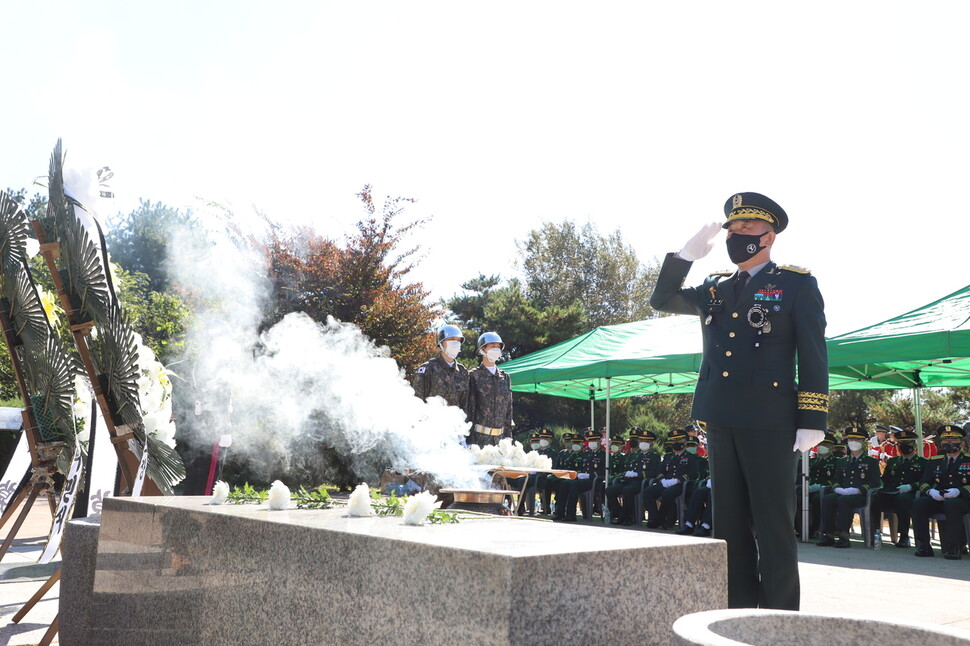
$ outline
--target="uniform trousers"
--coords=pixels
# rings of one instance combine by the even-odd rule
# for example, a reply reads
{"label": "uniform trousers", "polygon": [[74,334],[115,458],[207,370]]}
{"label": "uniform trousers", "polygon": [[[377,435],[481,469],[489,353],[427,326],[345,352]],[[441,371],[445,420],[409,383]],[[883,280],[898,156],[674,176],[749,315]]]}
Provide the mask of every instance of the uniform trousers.
{"label": "uniform trousers", "polygon": [[695,525],[706,523],[712,526],[712,507],[710,503],[711,493],[712,490],[702,484],[691,494],[687,508],[685,512],[685,521]]}
{"label": "uniform trousers", "polygon": [[[576,507],[578,503],[580,495],[590,490],[594,484],[594,478],[582,479],[578,478],[574,480],[566,479],[561,479],[557,486],[556,498],[557,508],[555,518],[559,519],[576,520]],[[590,515],[593,510],[589,510]]]}
{"label": "uniform trousers", "polygon": [[[645,487],[643,494],[644,505],[648,515],[648,525],[657,526],[665,524],[670,516],[675,513],[676,505],[676,500],[683,492],[683,483],[679,482],[666,488],[659,482]],[[659,510],[657,503],[659,498]]]}
{"label": "uniform trousers", "polygon": [[800,594],[796,540],[791,521],[795,511],[794,487],[796,454],[793,450],[795,428],[769,431],[707,425],[709,463],[712,478],[713,536],[726,541],[728,550],[728,605],[732,608],[753,607],[798,610]]}
{"label": "uniform trousers", "polygon": [[967,499],[962,497],[945,499],[941,501],[935,501],[931,496],[922,495],[916,498],[913,507],[913,527],[916,540],[921,541],[928,545],[930,540],[929,529],[929,519],[932,515],[942,513],[945,517],[946,522],[940,528],[941,543],[944,549],[951,548],[962,545],[966,541],[963,524],[963,516],[970,511],[970,503]]}
{"label": "uniform trousers", "polygon": [[636,496],[640,494],[642,483],[642,478],[633,478],[619,477],[614,479],[613,484],[606,488],[606,497],[611,517],[619,522],[634,522]]}
{"label": "uniform trousers", "polygon": [[866,503],[867,493],[841,495],[836,493],[828,493],[824,495],[822,502],[821,527],[821,533],[848,532],[850,528],[855,508],[864,507]]}
{"label": "uniform trousers", "polygon": [[[813,536],[818,530],[820,511],[820,492],[818,489],[812,490],[811,487],[816,485],[810,485],[810,489],[808,494],[809,508],[809,537]],[[796,533],[801,531],[802,525],[801,515],[802,509],[802,489],[800,485],[796,485],[796,512],[794,522]]]}
{"label": "uniform trousers", "polygon": [[915,500],[915,490],[904,493],[891,494],[879,491],[874,494],[871,506],[871,520],[873,528],[880,528],[883,512],[894,512],[897,517],[897,524],[899,539],[908,539],[913,507]]}

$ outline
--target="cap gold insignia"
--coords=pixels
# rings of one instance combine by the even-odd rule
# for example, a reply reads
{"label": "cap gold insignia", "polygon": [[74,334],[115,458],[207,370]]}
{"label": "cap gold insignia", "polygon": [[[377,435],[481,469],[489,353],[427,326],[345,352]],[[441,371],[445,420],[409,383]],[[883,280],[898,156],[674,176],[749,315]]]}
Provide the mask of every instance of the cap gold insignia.
{"label": "cap gold insignia", "polygon": [[733,208],[738,208],[742,206],[743,200],[742,196],[743,195],[737,194],[733,197],[732,204]]}

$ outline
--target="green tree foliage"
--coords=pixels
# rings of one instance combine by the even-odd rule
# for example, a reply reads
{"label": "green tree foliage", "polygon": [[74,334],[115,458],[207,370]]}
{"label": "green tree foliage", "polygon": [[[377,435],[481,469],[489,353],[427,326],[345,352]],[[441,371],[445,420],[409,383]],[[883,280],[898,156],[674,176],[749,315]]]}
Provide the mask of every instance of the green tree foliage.
{"label": "green tree foliage", "polygon": [[110,231],[105,237],[112,260],[129,272],[145,274],[149,281],[148,287],[150,291],[163,292],[170,290],[172,286],[168,270],[170,260],[169,243],[173,232],[191,229],[195,223],[195,218],[190,211],[181,211],[158,202],[154,203],[143,199],[137,209],[125,215],[119,214],[110,220]]}
{"label": "green tree foliage", "polygon": [[190,313],[181,296],[175,291],[154,291],[151,287],[152,282],[148,275],[140,272],[129,272],[117,266],[114,274],[115,288],[134,331],[141,335],[145,344],[152,349],[162,364],[167,364],[179,357],[185,348],[187,329],[189,325]]}
{"label": "green tree foliage", "polygon": [[288,232],[276,227],[266,245],[275,294],[274,310],[266,324],[273,324],[289,312],[302,311],[319,321],[325,321],[327,316],[355,324],[376,343],[388,346],[392,357],[409,373],[435,353],[435,339],[429,332],[430,323],[441,316],[439,306],[428,302],[429,293],[421,284],[408,280],[414,265],[409,262],[416,249],[400,250],[405,237],[424,223],[416,221],[399,226],[397,222],[411,198],[391,198],[378,208],[368,185],[358,194],[365,208],[365,215],[357,224],[357,232],[346,239],[342,245],[304,229]]}
{"label": "green tree foliage", "polygon": [[537,307],[568,307],[575,302],[582,303],[587,315],[585,322],[588,328],[652,318],[657,315],[648,304],[660,266],[642,264],[633,249],[623,241],[621,233],[617,230],[607,236],[601,236],[591,222],[580,228],[570,221],[546,223],[530,232],[518,245],[522,256],[521,262],[526,291]]}

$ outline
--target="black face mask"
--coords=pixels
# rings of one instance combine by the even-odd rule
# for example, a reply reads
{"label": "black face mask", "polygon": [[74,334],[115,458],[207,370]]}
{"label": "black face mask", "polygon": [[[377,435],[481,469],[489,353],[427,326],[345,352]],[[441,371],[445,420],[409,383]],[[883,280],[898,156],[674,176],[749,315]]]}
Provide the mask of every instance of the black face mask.
{"label": "black face mask", "polygon": [[900,452],[904,455],[908,455],[915,452],[915,445],[912,443],[900,443],[898,444]]}
{"label": "black face mask", "polygon": [[671,448],[675,451],[680,451],[684,450],[686,444],[682,443],[673,443]]}
{"label": "black face mask", "polygon": [[752,258],[766,247],[760,245],[761,238],[769,232],[757,235],[749,235],[734,233],[728,238],[726,242],[728,253],[733,264],[740,264]]}
{"label": "black face mask", "polygon": [[940,445],[940,450],[944,453],[948,454],[951,453],[955,453],[960,451],[960,444],[945,443]]}
{"label": "black face mask", "polygon": [[833,448],[832,452],[834,456],[839,457],[845,457],[846,453],[846,448],[842,447],[838,447],[840,448]]}

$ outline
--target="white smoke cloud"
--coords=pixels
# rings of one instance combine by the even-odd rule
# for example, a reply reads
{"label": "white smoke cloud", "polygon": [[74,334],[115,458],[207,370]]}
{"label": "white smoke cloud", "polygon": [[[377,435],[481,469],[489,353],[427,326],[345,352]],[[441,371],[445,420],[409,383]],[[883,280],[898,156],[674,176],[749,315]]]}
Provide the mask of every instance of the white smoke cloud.
{"label": "white smoke cloud", "polygon": [[[197,215],[210,226],[206,245],[198,234],[176,236],[172,243],[172,275],[179,284],[194,290],[212,306],[200,314],[191,333],[194,346],[205,349],[196,362],[191,380],[204,410],[233,437],[232,452],[244,451],[255,464],[285,453],[295,445],[309,448],[330,447],[348,461],[358,479],[376,479],[384,468],[432,473],[443,487],[481,488],[480,469],[473,469],[474,455],[459,444],[469,428],[462,411],[435,397],[426,403],[415,396],[397,363],[353,325],[331,319],[322,324],[301,313],[290,314],[261,334],[257,332],[270,292],[266,262],[228,213],[210,210]],[[266,469],[279,469],[282,465],[269,463]],[[281,477],[281,473],[265,473],[268,478]]]}

